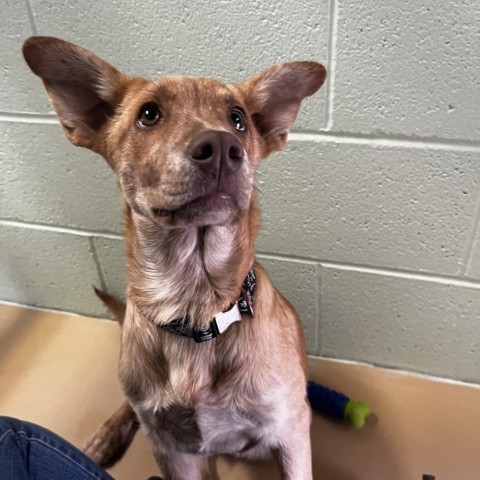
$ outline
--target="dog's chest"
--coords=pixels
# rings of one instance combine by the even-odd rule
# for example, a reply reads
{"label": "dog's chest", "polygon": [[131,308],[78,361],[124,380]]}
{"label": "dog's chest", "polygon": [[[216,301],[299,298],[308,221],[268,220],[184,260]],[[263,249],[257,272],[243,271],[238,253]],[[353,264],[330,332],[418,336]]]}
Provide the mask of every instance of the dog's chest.
{"label": "dog's chest", "polygon": [[[272,395],[266,395],[262,387],[265,383],[265,370],[257,366],[258,352],[249,356],[239,345],[244,345],[238,335],[232,344],[196,344],[174,337],[164,337],[168,340],[176,340],[165,344],[163,350],[145,352],[141,350],[142,342],[126,344],[130,349],[129,362],[121,362],[120,376],[126,393],[151,440],[161,448],[195,454],[245,454],[257,456],[256,452],[263,447],[269,432],[275,429],[281,415],[275,415],[279,404]],[[138,360],[158,358],[158,365],[165,363],[168,367],[165,371],[161,368],[149,369],[144,367],[155,363]],[[142,372],[141,382],[135,372]]]}
{"label": "dog's chest", "polygon": [[176,404],[158,411],[148,410],[142,410],[138,412],[142,422],[146,426],[151,438],[165,447],[191,454],[234,454],[245,453],[257,446],[268,421],[266,417],[253,409],[244,411],[223,406],[201,403],[197,403],[195,407],[180,404]]}

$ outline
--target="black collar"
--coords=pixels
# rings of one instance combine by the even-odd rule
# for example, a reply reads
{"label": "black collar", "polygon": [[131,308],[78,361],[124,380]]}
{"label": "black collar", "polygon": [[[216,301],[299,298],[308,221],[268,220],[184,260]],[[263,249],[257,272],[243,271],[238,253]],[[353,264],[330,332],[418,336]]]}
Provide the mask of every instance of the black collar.
{"label": "black collar", "polygon": [[253,311],[254,293],[256,285],[256,279],[254,269],[252,265],[242,285],[241,292],[238,300],[226,310],[215,315],[210,324],[204,327],[196,329],[191,329],[188,325],[188,317],[182,317],[176,318],[167,324],[161,326],[161,328],[175,334],[191,338],[198,343],[204,342],[212,339],[226,331],[232,323],[242,320],[242,314],[248,314],[253,315]]}

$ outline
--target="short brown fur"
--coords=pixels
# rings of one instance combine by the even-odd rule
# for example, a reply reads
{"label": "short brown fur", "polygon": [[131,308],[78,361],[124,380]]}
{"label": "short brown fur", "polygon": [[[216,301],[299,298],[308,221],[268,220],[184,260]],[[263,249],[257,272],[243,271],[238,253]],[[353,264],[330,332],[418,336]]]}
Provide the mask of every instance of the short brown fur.
{"label": "short brown fur", "polygon": [[[325,68],[314,62],[293,62],[271,67],[241,84],[227,85],[207,78],[165,77],[153,82],[125,76],[90,52],[75,45],[51,37],[32,37],[24,44],[24,55],[31,69],[42,78],[67,137],[75,144],[102,154],[117,175],[125,200],[125,235],[129,281],[126,310],[107,295],[100,295],[123,323],[119,377],[128,401],[105,423],[86,448],[86,452],[100,464],[108,464],[127,445],[138,419],[152,442],[154,454],[166,480],[190,480],[216,477],[214,472],[207,473],[205,459],[221,454],[247,459],[262,458],[272,453],[278,460],[284,480],[312,480],[309,431],[310,412],[306,399],[306,357],[303,330],[293,306],[276,290],[254,255],[254,242],[260,218],[252,180],[258,164],[272,152],[282,148],[303,99],[317,91],[325,80]],[[254,297],[254,316],[245,316],[217,338],[200,344],[160,328],[176,317],[185,317],[193,329],[204,325],[238,299],[243,280],[254,264],[257,285]]]}

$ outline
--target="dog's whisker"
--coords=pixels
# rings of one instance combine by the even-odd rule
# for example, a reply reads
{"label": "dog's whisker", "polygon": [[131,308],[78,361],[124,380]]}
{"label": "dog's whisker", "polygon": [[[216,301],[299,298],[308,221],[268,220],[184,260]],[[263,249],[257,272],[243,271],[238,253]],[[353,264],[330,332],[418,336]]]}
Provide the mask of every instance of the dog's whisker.
{"label": "dog's whisker", "polygon": [[253,189],[261,195],[259,196],[263,196],[263,192],[261,190],[258,186],[259,185],[253,185]]}

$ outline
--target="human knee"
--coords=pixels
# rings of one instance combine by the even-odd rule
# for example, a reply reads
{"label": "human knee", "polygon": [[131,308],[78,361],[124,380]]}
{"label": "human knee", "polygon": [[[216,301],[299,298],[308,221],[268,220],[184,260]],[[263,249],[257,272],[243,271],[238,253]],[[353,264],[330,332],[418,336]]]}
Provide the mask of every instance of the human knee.
{"label": "human knee", "polygon": [[15,418],[6,416],[0,416],[0,435],[4,432],[8,431],[12,431],[16,432],[21,428],[22,422],[19,420]]}

